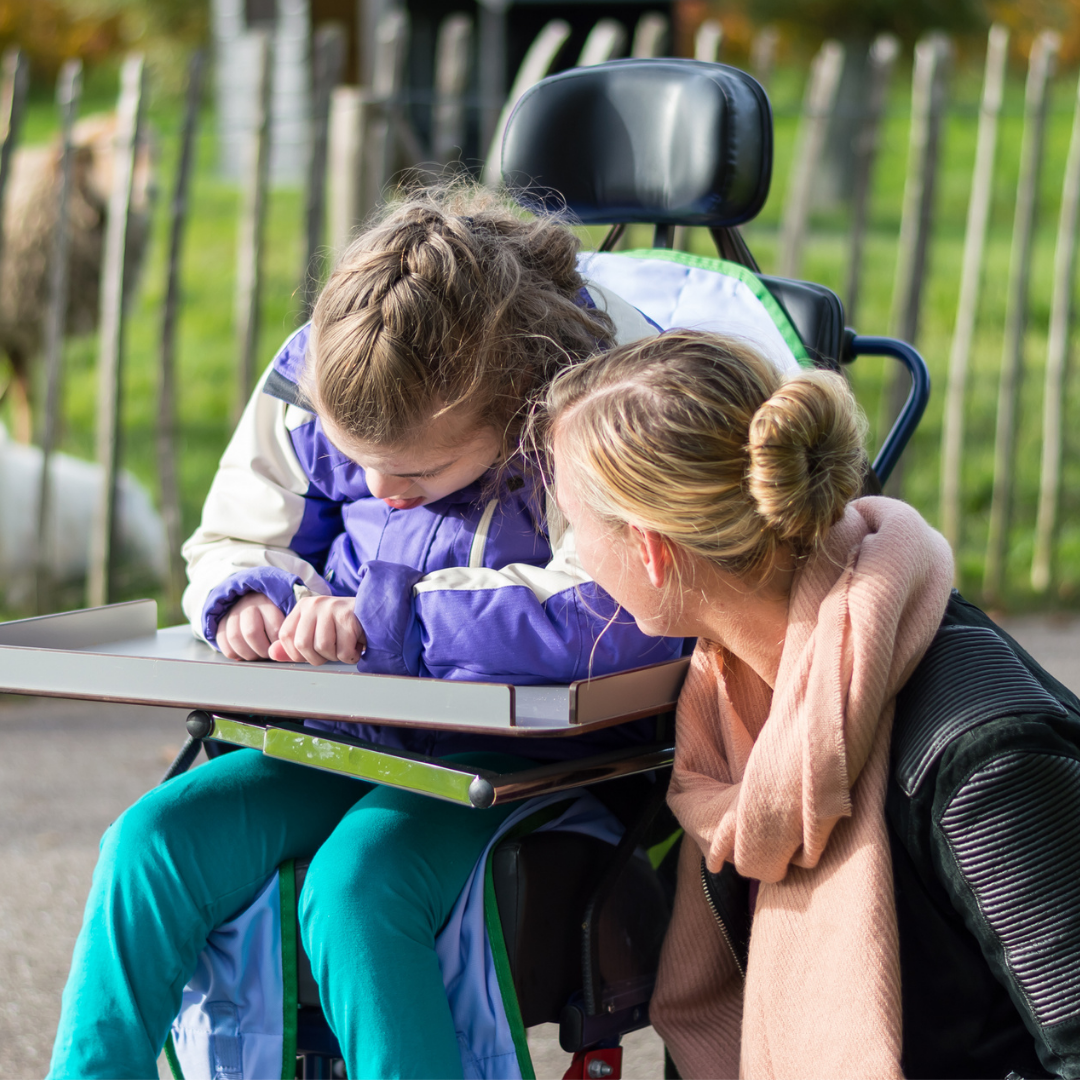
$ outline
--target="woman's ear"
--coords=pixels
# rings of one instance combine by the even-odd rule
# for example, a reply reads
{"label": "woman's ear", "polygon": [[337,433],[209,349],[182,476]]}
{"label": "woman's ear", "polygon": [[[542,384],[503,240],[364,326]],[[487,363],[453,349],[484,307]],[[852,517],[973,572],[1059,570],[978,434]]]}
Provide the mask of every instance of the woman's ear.
{"label": "woman's ear", "polygon": [[673,559],[669,544],[660,534],[652,530],[630,526],[638,546],[638,553],[646,570],[650,582],[656,589],[662,589],[667,581],[671,572]]}

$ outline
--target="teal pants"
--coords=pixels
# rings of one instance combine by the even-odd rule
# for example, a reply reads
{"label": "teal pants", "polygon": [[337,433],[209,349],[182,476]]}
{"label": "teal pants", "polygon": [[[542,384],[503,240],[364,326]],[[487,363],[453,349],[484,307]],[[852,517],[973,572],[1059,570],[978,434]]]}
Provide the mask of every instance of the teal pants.
{"label": "teal pants", "polygon": [[[267,758],[255,751],[243,750],[220,757],[147,793],[105,832],[65,990],[49,1076],[53,1078],[151,1078],[186,985],[209,933],[247,907],[282,861],[315,853],[298,904],[303,944],[310,958],[328,1023],[339,1038],[350,1077],[460,1077],[462,1064],[433,944],[480,854],[511,807],[480,811]],[[456,758],[498,770],[522,766],[522,760],[496,754],[465,754]]]}

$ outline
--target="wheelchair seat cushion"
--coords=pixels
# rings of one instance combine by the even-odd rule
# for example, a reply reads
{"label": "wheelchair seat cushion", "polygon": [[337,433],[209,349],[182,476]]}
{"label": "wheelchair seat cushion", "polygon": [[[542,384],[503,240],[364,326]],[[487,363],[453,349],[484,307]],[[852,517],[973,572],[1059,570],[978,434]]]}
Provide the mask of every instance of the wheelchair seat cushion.
{"label": "wheelchair seat cushion", "polygon": [[[525,1027],[556,1021],[571,995],[582,988],[582,917],[592,892],[611,857],[612,846],[592,837],[572,833],[546,832],[509,840],[495,848],[492,859],[493,880],[505,945]],[[667,899],[656,873],[645,859],[634,856],[626,866],[600,917],[600,971],[605,987],[655,976],[662,940],[671,914]]]}
{"label": "wheelchair seat cushion", "polygon": [[645,250],[626,253],[586,253],[579,258],[579,269],[587,281],[595,282],[631,303],[662,330],[677,327],[715,332],[738,338],[757,348],[783,372],[794,372],[812,362],[793,323],[784,308],[753,272],[728,261],[665,250]]}
{"label": "wheelchair seat cushion", "polygon": [[737,225],[756,216],[768,195],[772,165],[772,117],[766,93],[752,77],[733,67],[688,60],[630,59],[576,69],[542,80],[523,95],[507,123],[502,150],[503,180],[530,208],[567,209],[583,223],[647,222],[721,227]]}

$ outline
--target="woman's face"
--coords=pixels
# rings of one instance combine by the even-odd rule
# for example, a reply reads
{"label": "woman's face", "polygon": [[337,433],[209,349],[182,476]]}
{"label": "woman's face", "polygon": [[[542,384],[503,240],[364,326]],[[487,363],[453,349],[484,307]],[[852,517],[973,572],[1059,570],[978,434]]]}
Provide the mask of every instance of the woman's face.
{"label": "woman's face", "polygon": [[351,439],[323,417],[323,427],[334,446],[364,469],[366,482],[371,494],[395,510],[408,510],[443,498],[473,483],[492,467],[499,458],[502,443],[493,427],[477,427],[474,418],[451,411],[431,419],[415,440],[407,444],[386,447]]}
{"label": "woman's face", "polygon": [[573,530],[578,556],[585,571],[634,618],[641,632],[654,636],[686,636],[678,628],[679,611],[673,610],[671,590],[655,583],[649,572],[649,553],[642,532],[625,524],[614,524],[598,518],[581,500],[582,479],[560,451],[559,439],[556,435],[553,446],[556,500]]}

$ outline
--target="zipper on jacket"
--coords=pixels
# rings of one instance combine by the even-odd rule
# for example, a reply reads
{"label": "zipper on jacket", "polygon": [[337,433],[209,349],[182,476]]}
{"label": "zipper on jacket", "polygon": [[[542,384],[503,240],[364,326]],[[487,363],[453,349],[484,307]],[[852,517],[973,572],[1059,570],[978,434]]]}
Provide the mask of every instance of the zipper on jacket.
{"label": "zipper on jacket", "polygon": [[716,906],[709,889],[706,874],[706,863],[703,856],[700,866],[700,877],[703,891],[708,905],[714,917],[741,978],[745,979],[745,971],[737,953],[728,930]]}

